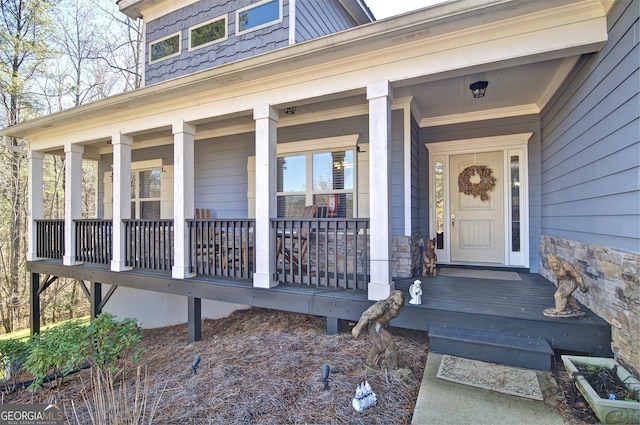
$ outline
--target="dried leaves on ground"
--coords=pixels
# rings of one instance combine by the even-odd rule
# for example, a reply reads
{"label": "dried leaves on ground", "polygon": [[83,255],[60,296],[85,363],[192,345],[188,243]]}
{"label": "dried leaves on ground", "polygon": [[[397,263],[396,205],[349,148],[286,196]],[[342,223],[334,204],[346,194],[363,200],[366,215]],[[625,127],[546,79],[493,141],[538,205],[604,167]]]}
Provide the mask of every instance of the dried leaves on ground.
{"label": "dried leaves on ground", "polygon": [[[186,344],[187,329],[185,324],[144,331],[142,343],[146,350],[142,360],[142,383],[136,379],[138,365],[130,364],[121,376],[115,376],[115,386],[124,378],[127,385],[127,396],[131,405],[143,386],[147,399],[146,424],[153,410],[153,424],[410,424],[429,348],[427,333],[391,328],[402,364],[407,372],[404,376],[368,371],[363,367],[371,344],[366,337],[355,340],[349,332],[355,323],[341,322],[341,333],[332,336],[326,335],[326,319],[314,316],[254,308],[234,312],[228,317],[215,320],[204,320],[202,324],[202,341]],[[32,394],[24,389],[3,394],[3,403],[62,403],[70,424],[99,424],[89,416],[85,400],[95,400],[95,394],[91,394],[92,372],[85,370],[66,377],[61,385],[45,384],[44,388]],[[554,382],[548,389],[545,399],[551,408],[559,409],[569,425],[597,424],[597,418],[574,386],[560,361],[555,362],[553,372]],[[357,385],[366,379],[378,396],[377,406],[358,413],[350,404]],[[322,382],[322,367],[325,363],[330,366],[329,387],[326,391]],[[197,355],[201,359],[194,374],[192,366]]]}
{"label": "dried leaves on ground", "polygon": [[[170,424],[286,424],[409,424],[411,420],[428,352],[428,338],[424,332],[392,329],[402,365],[408,370],[405,376],[365,370],[364,365],[370,346],[367,338],[354,339],[346,322],[338,335],[326,335],[326,319],[314,316],[253,308],[234,312],[229,317],[216,320],[204,320],[202,326],[202,341],[186,345],[186,324],[144,331],[142,343],[147,350],[142,361],[147,377],[148,404],[152,406],[159,400],[153,423]],[[62,385],[52,388],[47,387],[34,394],[22,390],[5,396],[4,403],[62,403],[72,423],[91,423],[82,397],[83,387],[92,381],[90,371],[83,371],[66,378]],[[378,397],[377,406],[358,413],[351,404],[357,384],[367,379]],[[325,363],[330,366],[329,387],[326,391],[322,382],[322,367]],[[132,364],[126,374],[128,385],[134,386],[136,366]],[[191,366],[198,354],[201,360],[195,374]]]}

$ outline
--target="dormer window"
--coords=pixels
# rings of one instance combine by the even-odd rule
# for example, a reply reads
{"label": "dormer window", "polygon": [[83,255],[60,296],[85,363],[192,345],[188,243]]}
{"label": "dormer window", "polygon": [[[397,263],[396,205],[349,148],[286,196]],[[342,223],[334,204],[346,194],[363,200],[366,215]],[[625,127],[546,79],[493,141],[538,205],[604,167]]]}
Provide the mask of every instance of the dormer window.
{"label": "dormer window", "polygon": [[228,36],[227,31],[227,18],[226,15],[205,22],[196,26],[191,27],[189,30],[189,50],[191,50],[207,46],[222,41],[226,40]]}
{"label": "dormer window", "polygon": [[180,32],[178,32],[153,42],[150,45],[150,49],[149,53],[150,57],[149,63],[153,63],[176,56],[180,54],[181,39]]}
{"label": "dormer window", "polygon": [[236,34],[240,35],[252,31],[263,28],[278,22],[282,21],[282,9],[281,0],[264,0],[250,6],[240,9],[236,13]]}

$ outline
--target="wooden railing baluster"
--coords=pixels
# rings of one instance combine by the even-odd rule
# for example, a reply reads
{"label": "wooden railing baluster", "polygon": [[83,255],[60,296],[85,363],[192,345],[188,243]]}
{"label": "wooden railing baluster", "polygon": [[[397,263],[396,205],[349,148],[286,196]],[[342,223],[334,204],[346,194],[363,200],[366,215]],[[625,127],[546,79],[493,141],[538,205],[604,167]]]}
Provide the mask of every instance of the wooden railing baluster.
{"label": "wooden railing baluster", "polygon": [[275,278],[278,282],[291,284],[365,290],[369,277],[369,220],[358,218],[301,218],[272,219],[272,227],[276,234],[277,243],[276,250]]}
{"label": "wooden railing baluster", "polygon": [[82,262],[100,264],[109,264],[112,259],[112,220],[88,219],[74,220],[76,231],[76,251],[75,255],[77,260]]}

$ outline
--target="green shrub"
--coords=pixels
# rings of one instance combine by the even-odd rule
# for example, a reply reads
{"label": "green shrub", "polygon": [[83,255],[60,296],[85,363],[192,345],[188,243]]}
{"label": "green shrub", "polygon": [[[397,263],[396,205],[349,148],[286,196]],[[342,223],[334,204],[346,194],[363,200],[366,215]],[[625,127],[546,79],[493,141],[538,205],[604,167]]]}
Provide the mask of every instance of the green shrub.
{"label": "green shrub", "polygon": [[28,355],[30,347],[27,340],[23,338],[16,338],[12,339],[6,339],[0,340],[0,376],[4,370],[5,374],[5,379],[6,383],[5,388],[7,390],[13,389],[16,384],[16,377]]}
{"label": "green shrub", "polygon": [[123,360],[129,358],[134,361],[138,361],[143,351],[139,345],[142,337],[142,330],[135,320],[130,318],[126,318],[120,322],[116,321],[113,315],[109,313],[102,313],[90,324],[91,334],[94,341],[94,345],[92,355],[92,363],[100,368],[107,367],[111,369],[115,367],[118,360]]}
{"label": "green shrub", "polygon": [[29,342],[31,347],[25,363],[26,369],[32,373],[35,379],[30,388],[35,389],[39,388],[48,374],[56,374],[56,380],[78,369],[86,360],[92,351],[91,336],[88,327],[83,323],[76,321],[68,321],[58,326],[53,327],[33,336]]}
{"label": "green shrub", "polygon": [[28,389],[35,390],[41,387],[47,375],[56,374],[56,381],[76,370],[86,363],[101,370],[106,368],[113,372],[119,368],[117,362],[121,359],[130,359],[138,361],[143,349],[139,346],[142,336],[142,330],[133,319],[125,319],[119,322],[111,314],[103,313],[94,320],[87,326],[84,322],[70,321],[42,332],[33,336],[28,343],[29,347],[24,366],[34,376],[34,380]]}

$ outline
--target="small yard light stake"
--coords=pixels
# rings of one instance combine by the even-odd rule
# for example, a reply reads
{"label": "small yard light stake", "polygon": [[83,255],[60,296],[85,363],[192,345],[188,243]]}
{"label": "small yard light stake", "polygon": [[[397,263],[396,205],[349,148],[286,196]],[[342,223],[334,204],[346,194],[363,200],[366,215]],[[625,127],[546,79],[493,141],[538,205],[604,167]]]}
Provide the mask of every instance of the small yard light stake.
{"label": "small yard light stake", "polygon": [[329,375],[330,371],[330,367],[328,364],[324,364],[322,367],[322,381],[324,384],[324,390],[328,390]]}
{"label": "small yard light stake", "polygon": [[197,368],[201,360],[201,359],[200,355],[196,355],[196,356],[191,366],[194,374],[197,374]]}

